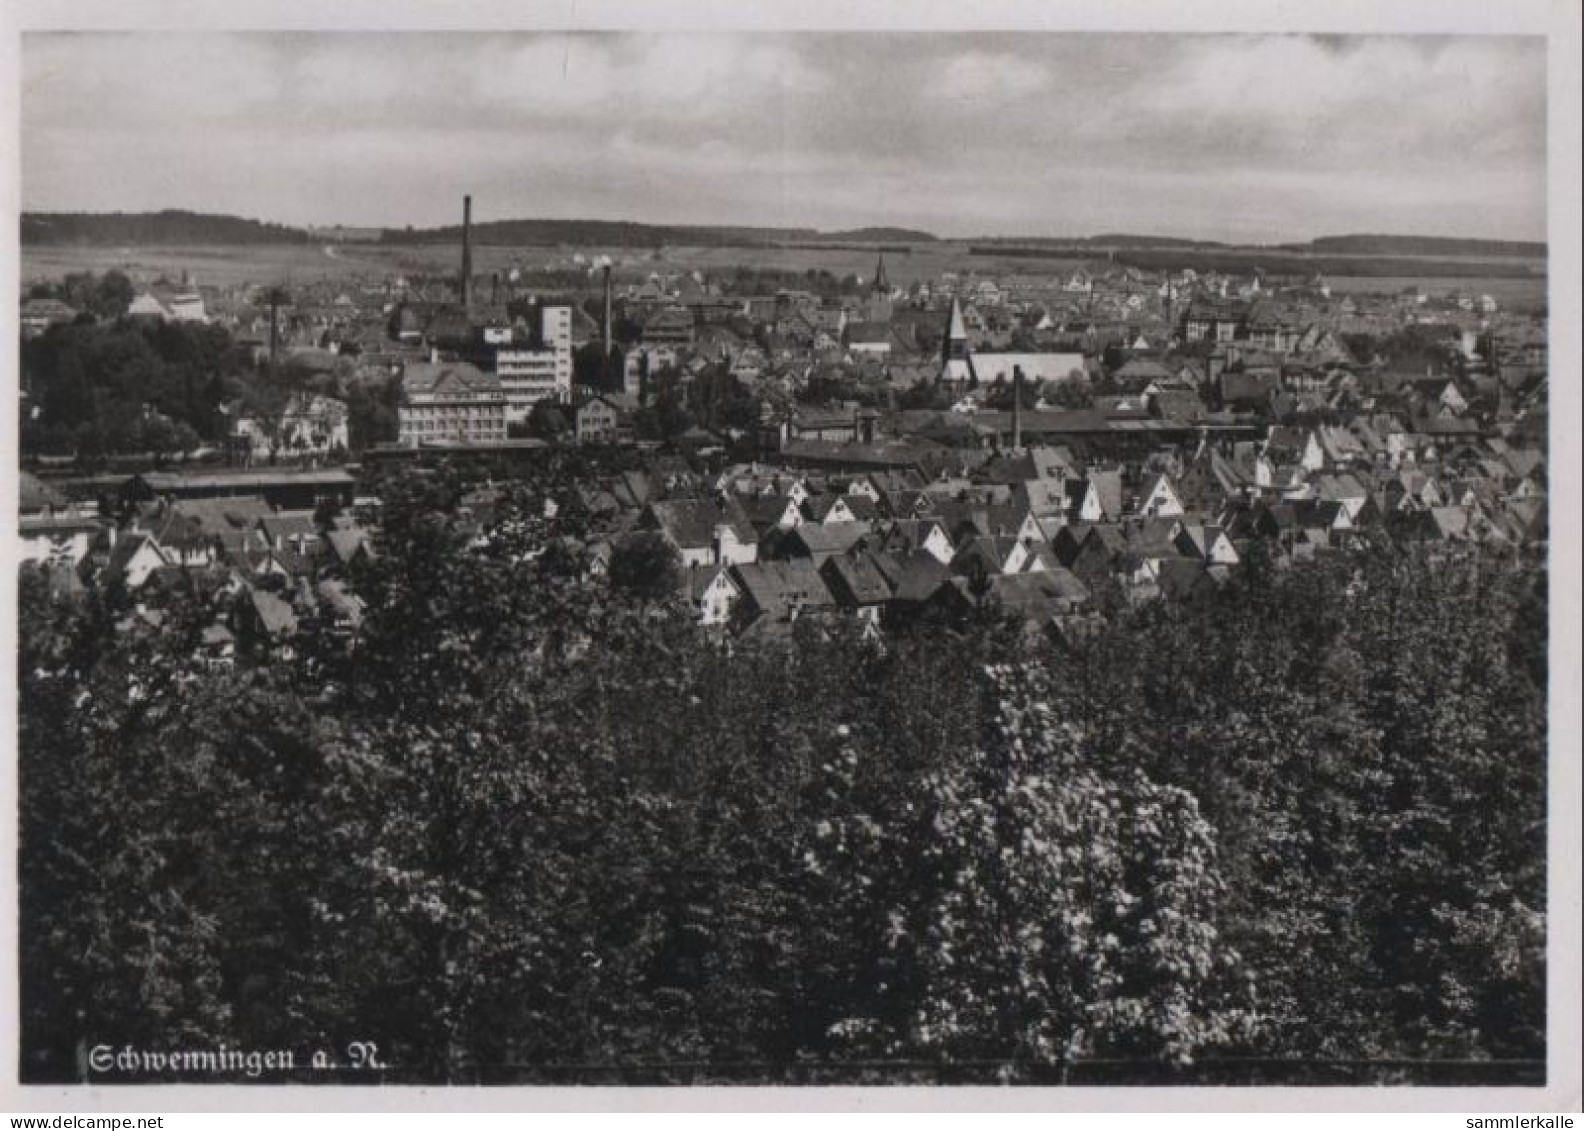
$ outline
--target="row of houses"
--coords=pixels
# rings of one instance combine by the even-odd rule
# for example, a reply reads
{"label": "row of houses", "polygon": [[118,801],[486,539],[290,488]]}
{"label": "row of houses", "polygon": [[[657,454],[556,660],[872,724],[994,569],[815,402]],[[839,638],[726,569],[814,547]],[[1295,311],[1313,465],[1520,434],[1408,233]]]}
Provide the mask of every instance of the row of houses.
{"label": "row of houses", "polygon": [[[883,466],[813,469],[784,462],[736,465],[706,476],[682,463],[662,476],[660,465],[578,488],[594,523],[589,569],[601,573],[624,540],[651,535],[669,543],[680,562],[679,591],[705,626],[734,633],[785,634],[802,618],[853,618],[874,637],[911,620],[993,606],[1019,615],[1032,630],[1070,637],[1120,608],[1154,600],[1205,599],[1228,581],[1257,547],[1280,568],[1349,549],[1377,535],[1454,550],[1479,544],[1520,553],[1543,550],[1548,536],[1546,462],[1539,448],[1482,436],[1433,446],[1371,444],[1372,423],[1357,419],[1351,427],[1271,428],[1256,440],[1211,440],[1122,459],[1051,445],[981,450],[921,446]],[[273,506],[259,496],[153,497],[113,521],[27,476],[23,512],[24,554],[65,590],[115,582],[134,594],[181,576],[204,578],[219,595],[214,647],[290,649],[302,634],[323,632],[350,642],[361,618],[354,565],[378,552],[374,523]],[[466,501],[469,520],[488,531],[492,488],[482,488]]]}
{"label": "row of houses", "polygon": [[877,627],[939,601],[951,605],[1009,602],[1055,632],[1102,611],[1108,600],[1197,599],[1223,583],[1257,541],[1282,565],[1350,548],[1376,530],[1399,540],[1534,550],[1547,539],[1544,460],[1538,450],[1492,441],[1465,442],[1415,461],[1374,460],[1348,430],[1271,430],[1258,442],[1201,445],[1190,453],[1161,451],[1141,465],[1089,464],[1064,447],[993,453],[965,474],[928,476],[918,467],[829,475],[785,467],[735,468],[695,497],[654,501],[628,509],[626,530],[657,532],[673,547],[684,569],[686,594],[705,625],[787,624],[807,610],[845,610]]}
{"label": "row of houses", "polygon": [[259,495],[146,501],[120,516],[103,515],[95,503],[75,503],[47,484],[24,472],[20,534],[22,562],[43,572],[55,597],[71,598],[91,586],[119,588],[134,596],[134,613],[125,628],[136,628],[151,606],[144,598],[168,586],[208,590],[216,606],[216,620],[205,637],[205,654],[216,660],[230,660],[238,635],[260,647],[289,650],[299,632],[318,631],[350,644],[362,620],[363,605],[351,582],[356,569],[375,555],[373,529],[345,514],[324,521],[313,511],[276,508]]}

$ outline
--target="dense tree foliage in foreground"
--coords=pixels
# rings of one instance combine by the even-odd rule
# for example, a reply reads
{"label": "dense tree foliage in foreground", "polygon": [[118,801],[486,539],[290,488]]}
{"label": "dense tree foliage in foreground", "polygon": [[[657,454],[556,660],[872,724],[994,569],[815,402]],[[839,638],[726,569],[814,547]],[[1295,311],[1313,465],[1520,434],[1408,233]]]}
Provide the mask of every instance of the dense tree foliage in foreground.
{"label": "dense tree foliage in foreground", "polygon": [[222,326],[177,322],[137,323],[124,320],[106,324],[74,323],[55,327],[22,345],[22,373],[38,391],[34,408],[21,422],[21,440],[27,453],[96,455],[119,452],[190,450],[202,441],[219,442],[225,433],[223,401],[244,391],[234,379],[250,365],[246,354]]}
{"label": "dense tree foliage in foreground", "polygon": [[398,481],[388,493],[381,555],[358,580],[370,612],[354,657],[309,648],[292,660],[213,670],[192,657],[206,617],[192,597],[172,602],[159,633],[116,631],[127,597],[97,592],[82,606],[55,605],[25,577],[20,610],[22,1077],[74,1080],[83,1046],[331,1048],[366,1039],[403,1080],[573,1080],[589,1066],[621,1066],[630,1079],[744,1079],[787,1080],[798,1066],[846,1064],[859,1079],[942,1079],[940,1066],[975,1066],[981,1078],[1023,1080],[1100,1059],[1166,1067],[1219,1058],[1531,1058],[1544,1055],[1545,577],[1534,567],[1490,560],[1433,569],[1389,549],[1278,573],[1255,565],[1210,605],[1147,608],[1071,652],[1033,643],[994,618],[889,637],[885,649],[805,621],[792,644],[713,645],[673,603],[585,579],[577,508],[544,519],[546,483],[523,483],[480,540],[449,516],[459,486],[442,479]]}

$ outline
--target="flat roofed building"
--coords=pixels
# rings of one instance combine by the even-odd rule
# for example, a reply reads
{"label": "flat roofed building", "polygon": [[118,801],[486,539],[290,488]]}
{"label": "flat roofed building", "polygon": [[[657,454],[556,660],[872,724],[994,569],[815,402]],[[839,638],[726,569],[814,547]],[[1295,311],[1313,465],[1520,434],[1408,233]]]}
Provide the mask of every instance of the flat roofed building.
{"label": "flat roofed building", "polygon": [[495,357],[496,375],[506,402],[506,419],[510,422],[526,419],[535,404],[548,397],[562,404],[570,402],[572,391],[572,308],[565,306],[546,306],[541,308],[538,340],[535,344],[497,349]]}

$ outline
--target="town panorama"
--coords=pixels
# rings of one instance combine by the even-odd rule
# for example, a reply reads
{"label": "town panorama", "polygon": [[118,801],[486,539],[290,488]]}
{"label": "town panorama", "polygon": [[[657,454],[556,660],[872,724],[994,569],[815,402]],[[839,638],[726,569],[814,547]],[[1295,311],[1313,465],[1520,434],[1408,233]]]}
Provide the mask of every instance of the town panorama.
{"label": "town panorama", "polygon": [[948,237],[910,224],[809,228],[522,219],[464,181],[436,227],[268,223],[210,211],[35,210],[22,215],[19,649],[21,1078],[33,1082],[612,1084],[1533,1084],[1545,1082],[1548,358],[1545,245],[1471,231],[1238,242],[1156,235]]}

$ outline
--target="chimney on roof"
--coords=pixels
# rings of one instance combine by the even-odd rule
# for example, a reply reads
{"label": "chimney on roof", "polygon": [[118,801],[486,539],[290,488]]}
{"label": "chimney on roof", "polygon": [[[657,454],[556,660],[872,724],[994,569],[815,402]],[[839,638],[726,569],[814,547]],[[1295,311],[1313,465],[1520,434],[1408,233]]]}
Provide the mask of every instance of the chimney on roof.
{"label": "chimney on roof", "polygon": [[465,195],[462,237],[461,288],[461,300],[465,311],[471,314],[472,302],[472,272],[471,223],[471,195]]}

